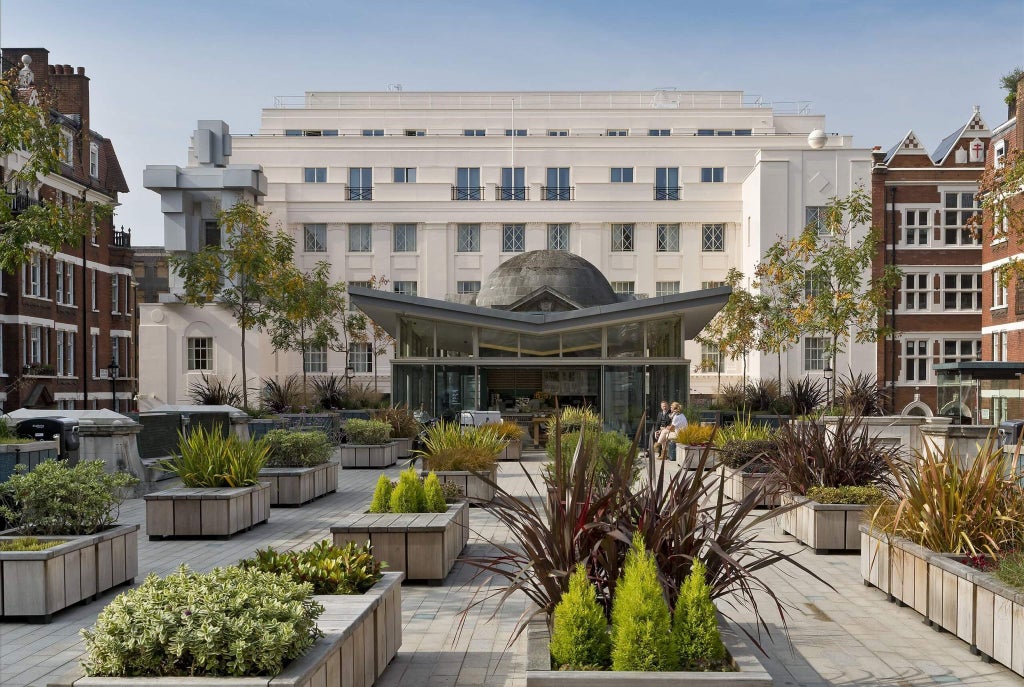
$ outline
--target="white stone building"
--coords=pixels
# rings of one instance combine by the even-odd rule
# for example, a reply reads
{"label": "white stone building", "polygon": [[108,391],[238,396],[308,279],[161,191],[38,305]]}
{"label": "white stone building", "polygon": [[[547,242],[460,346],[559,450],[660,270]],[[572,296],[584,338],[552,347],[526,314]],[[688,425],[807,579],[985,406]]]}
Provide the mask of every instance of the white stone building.
{"label": "white stone building", "polygon": [[[795,236],[827,200],[869,182],[870,150],[854,148],[850,135],[808,136],[826,129],[824,116],[808,114],[802,104],[769,104],[736,91],[637,91],[633,92],[315,92],[296,99],[281,98],[263,114],[260,132],[231,139],[231,163],[262,167],[267,181],[263,204],[277,225],[295,233],[301,265],[329,259],[336,279],[355,284],[386,276],[391,290],[433,298],[469,301],[491,270],[519,252],[549,248],[572,250],[599,268],[617,291],[652,296],[718,286],[732,266],[749,275],[763,251],[781,235]],[[166,345],[159,355],[169,364],[142,366],[142,401],[175,403],[184,400],[190,371],[197,363],[194,339],[202,339],[199,363],[223,377],[239,376],[237,333],[229,318],[211,308],[201,312],[168,303],[143,307],[140,338],[145,360],[150,334]],[[371,380],[373,362],[367,353],[342,354],[328,351],[311,355],[306,370],[344,375],[350,365],[357,381]],[[249,348],[250,379],[298,372],[302,363],[294,353],[275,355],[260,339]],[[802,341],[783,359],[783,376],[819,375],[825,359],[816,341]],[[179,218],[166,222],[168,250],[197,248],[201,222],[212,217],[210,204],[199,206],[188,242]],[[691,340],[685,349],[692,364],[691,393],[714,393],[718,375],[695,369],[706,353]],[[854,345],[837,362],[837,368],[875,371],[874,345]],[[753,355],[748,361],[748,375],[775,376],[776,358]],[[723,383],[740,379],[742,361],[724,361]],[[389,361],[376,360],[380,389],[388,391]],[[145,186],[161,191],[147,176]]]}

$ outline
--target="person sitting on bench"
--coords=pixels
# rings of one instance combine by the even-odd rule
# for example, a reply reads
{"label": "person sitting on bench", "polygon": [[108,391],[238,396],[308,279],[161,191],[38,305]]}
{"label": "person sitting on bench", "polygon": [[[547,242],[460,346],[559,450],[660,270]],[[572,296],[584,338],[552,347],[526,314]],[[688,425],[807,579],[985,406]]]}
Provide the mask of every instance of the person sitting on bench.
{"label": "person sitting on bench", "polygon": [[659,434],[657,443],[654,450],[654,455],[659,459],[664,459],[667,455],[667,444],[670,439],[674,440],[677,431],[687,426],[687,421],[685,416],[682,411],[682,406],[677,402],[673,402],[670,407],[670,423],[667,427],[663,428]]}

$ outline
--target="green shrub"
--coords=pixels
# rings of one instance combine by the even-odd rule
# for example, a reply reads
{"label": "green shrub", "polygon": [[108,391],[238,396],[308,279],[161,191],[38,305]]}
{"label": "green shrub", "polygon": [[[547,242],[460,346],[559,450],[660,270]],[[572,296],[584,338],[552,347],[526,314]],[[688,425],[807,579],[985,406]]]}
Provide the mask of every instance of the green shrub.
{"label": "green shrub", "polygon": [[497,459],[507,442],[499,437],[495,432],[484,427],[472,427],[462,428],[456,423],[439,422],[428,429],[423,440],[424,449],[416,454],[423,457],[429,469],[439,471],[463,471],[488,472],[497,464]]}
{"label": "green shrub", "polygon": [[555,669],[563,667],[574,670],[590,668],[605,669],[610,665],[611,651],[607,620],[603,610],[597,601],[596,590],[590,582],[583,564],[579,563],[574,573],[570,576],[568,589],[554,609],[550,649]]}
{"label": "green shrub", "polygon": [[393,487],[391,480],[385,474],[381,474],[376,485],[369,510],[370,513],[385,513],[390,512],[390,506]]}
{"label": "green shrub", "polygon": [[346,423],[344,428],[349,444],[356,445],[381,445],[386,443],[390,440],[392,428],[389,423],[377,420],[370,420],[350,419]]}
{"label": "green shrub", "polygon": [[0,518],[6,519],[9,525],[25,535],[82,535],[95,533],[116,523],[119,505],[123,502],[122,489],[136,484],[138,479],[126,473],[106,473],[103,460],[87,460],[70,467],[66,461],[46,460],[27,473],[20,464],[16,473],[0,486]]}
{"label": "green shrub", "polygon": [[673,620],[672,636],[679,661],[680,669],[691,671],[704,671],[720,669],[726,657],[726,651],[720,637],[715,608],[710,596],[710,591],[706,579],[706,569],[699,559],[693,561],[690,574],[686,578],[679,592]]}
{"label": "green shrub", "polygon": [[18,537],[18,538],[6,540],[0,540],[0,551],[6,552],[27,551],[42,551],[66,543],[64,540],[40,540],[35,537]]}
{"label": "green shrub", "polygon": [[339,595],[362,594],[382,578],[381,563],[374,558],[370,543],[360,546],[351,542],[342,547],[333,546],[329,540],[324,540],[303,551],[276,552],[271,546],[264,550],[257,550],[254,558],[241,561],[239,567],[286,575],[296,582],[312,584],[314,594]]}
{"label": "green shrub", "polygon": [[414,468],[401,471],[398,483],[393,489],[390,502],[390,513],[421,513],[426,512],[426,498],[423,485]]}
{"label": "green shrub", "polygon": [[[765,471],[763,467],[758,460],[764,455],[775,450],[777,445],[773,439],[732,439],[719,447],[720,462],[731,468],[745,467],[751,472]],[[716,444],[718,443],[716,434]]]}
{"label": "green shrub", "polygon": [[[605,479],[613,472],[615,464],[624,459],[633,461],[633,476],[637,476],[642,467],[642,463],[638,452],[631,454],[632,446],[632,441],[622,433],[613,431],[601,432],[597,434],[587,431],[587,450],[596,452],[595,470],[597,479]],[[560,438],[561,448],[563,455],[570,458],[575,454],[580,438],[580,432],[571,432],[563,434]],[[553,467],[556,442],[549,440],[546,451],[549,458],[548,469]]]}
{"label": "green shrub", "polygon": [[430,472],[424,480],[425,507],[427,512],[445,512],[447,509],[447,503],[436,473]]}
{"label": "green shrub", "polygon": [[299,432],[281,429],[268,431],[262,440],[268,445],[268,457],[266,467],[311,467],[325,463],[330,459],[333,449],[327,434],[321,431]]}
{"label": "green shrub", "polygon": [[232,433],[225,437],[217,426],[210,430],[198,426],[186,436],[179,432],[179,451],[173,458],[159,462],[159,469],[177,474],[186,487],[195,488],[218,487],[243,487],[258,484],[259,473],[266,463],[269,447],[261,440],[244,442]]}
{"label": "green shrub", "polygon": [[669,671],[677,668],[678,662],[673,649],[671,619],[669,608],[664,598],[654,557],[645,547],[643,537],[637,533],[626,557],[622,576],[617,584],[612,605],[612,669],[618,671]]}
{"label": "green shrub", "polygon": [[840,487],[813,487],[808,490],[806,495],[809,500],[824,504],[880,505],[887,499],[885,494],[878,486],[842,486]]}
{"label": "green shrub", "polygon": [[194,573],[185,566],[163,579],[151,574],[140,587],[121,593],[101,611],[92,630],[83,630],[87,655],[82,664],[88,676],[134,677],[139,676],[274,676],[290,661],[306,652],[322,634],[314,622],[324,609],[310,598],[311,585],[294,581],[285,576],[253,569],[219,568],[205,574]]}

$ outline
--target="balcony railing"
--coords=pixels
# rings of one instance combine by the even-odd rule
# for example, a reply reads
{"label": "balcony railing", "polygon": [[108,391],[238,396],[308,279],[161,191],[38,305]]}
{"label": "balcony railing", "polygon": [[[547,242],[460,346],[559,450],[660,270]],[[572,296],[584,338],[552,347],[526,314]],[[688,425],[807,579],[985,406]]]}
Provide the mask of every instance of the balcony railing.
{"label": "balcony railing", "polygon": [[347,199],[351,201],[371,201],[373,196],[373,190],[372,186],[368,187],[361,187],[351,186],[347,188]]}
{"label": "balcony railing", "polygon": [[478,201],[483,199],[484,189],[483,187],[472,187],[456,186],[452,185],[452,200],[457,201]]}
{"label": "balcony railing", "polygon": [[130,229],[126,229],[122,226],[120,230],[116,229],[113,231],[112,238],[112,245],[116,247],[127,248],[131,248],[131,233]]}
{"label": "balcony railing", "polygon": [[7,196],[7,202],[9,206],[14,213],[19,213],[24,211],[31,207],[39,204],[38,200],[26,194],[12,194]]}
{"label": "balcony railing", "polygon": [[496,195],[494,199],[504,201],[524,201],[528,199],[528,187],[510,187],[498,186],[496,189]]}
{"label": "balcony railing", "polygon": [[654,189],[654,200],[681,200],[681,187],[677,186],[656,186]]}
{"label": "balcony railing", "polygon": [[562,187],[542,186],[542,199],[548,201],[569,201],[574,200],[574,186]]}

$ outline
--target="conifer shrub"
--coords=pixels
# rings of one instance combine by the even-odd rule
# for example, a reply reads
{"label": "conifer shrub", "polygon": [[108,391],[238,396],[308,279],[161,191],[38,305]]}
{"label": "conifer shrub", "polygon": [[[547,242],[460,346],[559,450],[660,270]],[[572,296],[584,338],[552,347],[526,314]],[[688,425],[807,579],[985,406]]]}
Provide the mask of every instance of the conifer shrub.
{"label": "conifer shrub", "polygon": [[625,560],[622,576],[617,585],[612,605],[612,669],[618,671],[669,671],[677,669],[678,663],[672,640],[671,614],[658,579],[658,571],[653,554],[645,549],[644,538],[637,533]]}
{"label": "conifer shrub", "polygon": [[430,472],[425,479],[423,483],[426,509],[429,512],[445,512],[447,509],[447,503],[438,478],[434,472]]}
{"label": "conifer shrub", "polygon": [[706,568],[700,560],[694,560],[689,574],[685,579],[678,596],[673,620],[672,637],[679,663],[680,669],[690,671],[706,671],[720,669],[726,658],[726,651],[720,636],[715,610],[706,579]]}
{"label": "conifer shrub", "polygon": [[597,601],[596,590],[590,582],[583,564],[579,563],[569,580],[569,588],[554,609],[550,651],[555,667],[573,670],[590,669],[605,669],[610,665],[611,652],[610,637],[604,611]]}
{"label": "conifer shrub", "polygon": [[381,474],[376,485],[369,510],[370,513],[386,513],[390,511],[390,505],[393,488],[391,480],[385,474]]}
{"label": "conifer shrub", "polygon": [[394,513],[421,513],[426,511],[426,498],[423,486],[414,468],[401,471],[398,483],[392,491],[390,502],[390,511]]}

